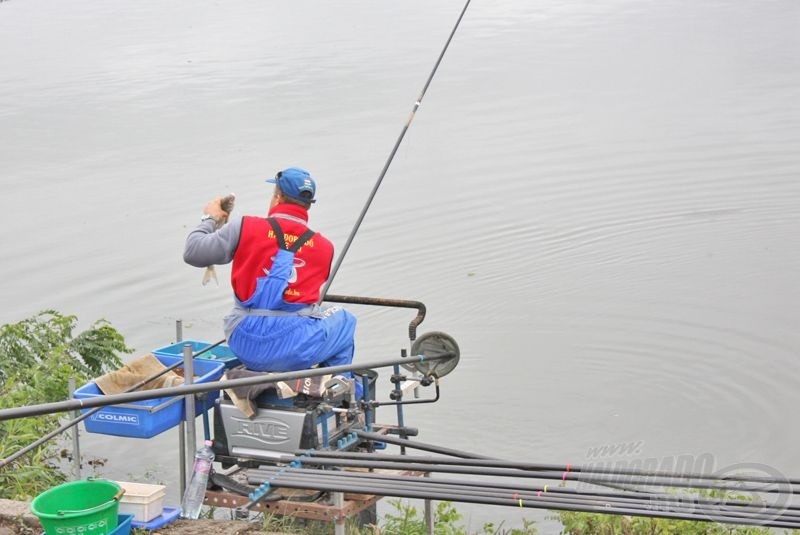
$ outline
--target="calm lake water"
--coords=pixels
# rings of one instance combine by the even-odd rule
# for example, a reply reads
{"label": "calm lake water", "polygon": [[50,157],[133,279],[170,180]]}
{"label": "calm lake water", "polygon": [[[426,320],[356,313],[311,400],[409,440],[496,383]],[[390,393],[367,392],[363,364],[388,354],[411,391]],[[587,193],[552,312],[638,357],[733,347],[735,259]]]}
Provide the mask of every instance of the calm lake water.
{"label": "calm lake water", "polygon": [[[800,428],[787,418],[797,404],[800,198],[800,4],[794,0],[661,0],[474,0],[331,288],[331,293],[422,300],[430,311],[419,331],[442,330],[455,337],[463,351],[459,368],[443,381],[442,401],[407,411],[424,441],[511,459],[578,464],[594,446],[641,441],[636,459],[712,454],[719,468],[743,462],[762,463],[797,478]],[[325,232],[341,249],[463,4],[444,0],[297,2],[86,1],[12,0],[0,3],[0,175],[2,186],[0,323],[16,322],[48,307],[79,316],[82,327],[105,317],[140,354],[175,341],[175,320],[183,319],[185,338],[210,341],[222,339],[221,318],[230,305],[229,266],[220,268],[221,286],[201,287],[201,272],[182,263],[183,240],[209,198],[234,191],[239,213],[264,213],[271,190],[262,180],[289,165],[308,167],[319,181],[319,201],[311,211],[312,226]],[[161,481],[177,481],[177,432],[147,442],[83,434],[83,452],[109,458],[103,474],[123,480],[153,470]],[[409,312],[352,308],[359,318],[356,363],[395,357],[405,345]],[[559,531],[543,512],[464,506],[467,523],[477,531],[485,519],[517,526],[522,517],[539,520],[542,532]]]}

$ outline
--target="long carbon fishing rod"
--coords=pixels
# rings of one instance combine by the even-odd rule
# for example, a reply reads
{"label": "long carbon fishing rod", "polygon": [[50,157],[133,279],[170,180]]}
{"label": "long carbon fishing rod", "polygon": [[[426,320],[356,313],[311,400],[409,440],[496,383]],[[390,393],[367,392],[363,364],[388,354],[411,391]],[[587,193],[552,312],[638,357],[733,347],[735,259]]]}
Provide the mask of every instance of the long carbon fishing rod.
{"label": "long carbon fishing rod", "polygon": [[[602,473],[645,476],[658,476],[683,478],[690,477],[701,478],[704,474],[672,473],[668,472],[615,468],[611,469],[600,467],[584,467],[573,465],[564,465],[533,463],[518,463],[494,458],[470,452],[437,446],[414,440],[410,440],[356,429],[356,434],[363,439],[378,441],[424,451],[442,454],[463,459],[474,459],[474,466],[486,466],[515,468],[527,470],[549,470],[557,472],[561,475],[565,472]],[[360,454],[348,452],[315,450],[309,451],[302,450],[295,453],[299,456],[312,455],[322,457],[358,459]],[[787,484],[800,485],[800,480],[782,478],[763,478],[759,482],[769,484]],[[400,455],[392,459],[403,462],[409,462],[420,459],[419,457]],[[714,479],[735,481],[740,480],[739,476],[731,475],[715,477]],[[441,459],[441,464],[471,464],[465,461]],[[381,458],[391,459],[391,454],[381,454]],[[751,477],[744,477],[740,478],[750,482],[756,481]],[[431,462],[436,463],[441,458],[431,458]],[[605,486],[616,486],[604,482]]]}
{"label": "long carbon fishing rod", "polygon": [[[382,453],[378,455],[370,453],[332,450],[313,450],[298,452],[304,456],[300,459],[304,461],[307,456],[326,458],[358,460],[364,459],[371,460],[378,458],[388,461],[407,462],[415,462],[423,465],[432,464],[502,468],[510,468],[526,470],[550,471],[560,478],[569,473],[594,474],[604,474],[630,476],[674,478],[685,479],[696,481],[727,481],[787,485],[800,485],[800,480],[792,479],[760,476],[707,474],[686,472],[673,472],[656,470],[652,471],[609,467],[601,467],[520,462],[478,457],[459,458],[455,459],[426,456],[399,455]],[[386,441],[384,437],[375,439]],[[457,452],[464,456],[466,452]]]}
{"label": "long carbon fishing rod", "polygon": [[[0,460],[0,469],[6,466],[36,448],[86,419],[102,409],[102,407],[98,407],[88,411],[69,421],[25,447],[15,453],[4,459]],[[145,385],[155,380],[169,372],[183,365],[183,361],[181,360],[150,376],[124,390],[124,393],[136,391]],[[225,338],[196,352],[191,356],[194,358],[215,348],[225,342]]]}
{"label": "long carbon fishing rod", "polygon": [[[576,468],[571,465],[555,465],[524,463],[519,463],[491,458],[470,452],[441,447],[413,440],[404,439],[356,429],[357,435],[363,439],[379,441],[463,459],[469,459],[474,461],[455,460],[442,458],[440,464],[459,464],[476,466],[476,475],[480,475],[480,467],[502,467],[526,470],[545,470],[559,475],[565,481],[564,472],[621,474],[646,477],[703,478],[709,479],[708,475],[698,474],[672,473],[664,471],[643,471],[630,469],[610,470],[599,468]],[[800,480],[782,478],[760,478],[753,476],[730,476],[710,477],[715,481],[736,481],[752,483],[756,482],[762,485],[800,485]],[[639,492],[638,488],[625,485],[631,481],[622,482],[613,478],[605,478],[601,481],[587,474],[580,482],[632,492]],[[359,459],[361,454],[348,452],[322,451],[313,450],[295,452],[301,458],[296,460],[303,461],[309,456],[350,459]],[[412,462],[421,458],[407,455],[393,456],[381,453],[380,458],[404,462]],[[765,491],[763,486],[745,488],[740,485],[731,490],[741,491]],[[780,493],[780,488],[765,492]],[[437,458],[431,458],[431,463],[437,462]],[[691,487],[684,484],[675,486]],[[645,485],[653,482],[645,480]],[[368,459],[368,454],[362,454]],[[420,471],[426,471],[421,466]],[[287,463],[291,459],[285,458]]]}
{"label": "long carbon fishing rod", "polygon": [[[767,506],[766,502],[762,498],[760,504],[755,504],[737,499],[710,498],[697,495],[686,494],[678,495],[671,493],[649,491],[636,493],[626,493],[592,490],[582,490],[567,487],[542,485],[525,485],[515,481],[512,486],[502,484],[493,478],[486,481],[481,481],[474,478],[457,480],[437,477],[436,479],[429,478],[421,479],[417,477],[415,479],[429,484],[438,483],[445,485],[456,485],[473,489],[483,489],[495,495],[499,494],[503,497],[534,494],[538,497],[543,493],[548,493],[552,496],[570,497],[574,499],[602,499],[622,501],[632,501],[647,499],[652,503],[658,503],[669,504],[677,502],[683,505],[690,503],[718,507],[731,507],[735,509],[750,508]],[[353,477],[366,477],[372,479],[386,479],[402,481],[410,476],[383,474],[379,472],[340,472],[354,475]],[[785,510],[791,510],[800,520],[800,505],[787,504],[779,504]],[[316,471],[309,469],[309,474]],[[775,500],[772,506],[779,501]]]}
{"label": "long carbon fishing rod", "polygon": [[695,488],[699,487],[722,490],[774,493],[787,492],[776,488],[764,488],[763,484],[759,486],[745,486],[739,483],[694,483],[678,478],[642,478],[634,476],[618,476],[586,475],[578,473],[569,473],[561,474],[551,471],[535,471],[510,468],[475,467],[428,464],[423,467],[418,463],[372,460],[356,460],[309,457],[302,459],[302,464],[325,467],[350,468],[366,468],[411,471],[437,472],[455,474],[478,475],[565,481],[573,481],[598,485],[616,484],[662,486],[688,488]]}
{"label": "long carbon fishing rod", "polygon": [[[355,430],[356,434],[361,438],[376,441],[389,443],[394,445],[405,446],[415,449],[457,457],[475,459],[489,459],[489,457],[460,450],[433,445],[414,440],[414,441],[398,437],[394,437],[372,432],[360,430]],[[301,455],[306,452],[297,452]],[[316,455],[317,452],[311,452]]]}
{"label": "long carbon fishing rod", "polygon": [[[510,484],[503,484],[494,479],[482,481],[471,478],[467,479],[423,478],[417,476],[378,472],[332,471],[328,470],[306,469],[294,467],[286,473],[287,477],[319,479],[324,478],[339,479],[344,485],[354,481],[360,484],[394,487],[399,484],[409,488],[478,496],[492,496],[500,498],[516,497],[527,500],[546,492],[553,498],[592,501],[601,500],[605,503],[615,502],[637,504],[646,498],[652,509],[652,504],[659,503],[668,505],[676,503],[683,506],[690,504],[750,512],[754,509],[762,510],[769,505],[765,503],[754,503],[736,499],[709,498],[687,494],[679,495],[660,492],[649,492],[638,494],[611,492],[583,491],[567,487],[540,485],[528,485],[517,482]],[[251,483],[260,484],[267,481],[277,486],[277,475],[285,473],[286,469],[277,467],[252,470],[247,471],[248,479]],[[781,511],[792,511],[783,517],[795,517],[800,522],[800,505],[780,504]]]}
{"label": "long carbon fishing rod", "polygon": [[[441,447],[414,440],[409,440],[356,429],[357,436],[364,439],[404,446],[414,449],[447,455],[461,459],[453,459],[430,457],[419,457],[404,455],[380,454],[381,458],[403,462],[417,461],[421,462],[514,468],[526,470],[539,470],[554,471],[562,477],[564,473],[574,472],[578,473],[595,474],[628,475],[646,477],[660,477],[740,482],[782,485],[793,485],[800,486],[800,479],[789,479],[782,475],[778,477],[747,476],[741,475],[722,475],[663,471],[655,470],[649,471],[643,470],[572,465],[516,462],[493,458],[470,452]],[[311,456],[350,459],[357,459],[368,454],[350,452],[315,450],[307,451],[296,451],[297,456]]]}
{"label": "long carbon fishing rod", "polygon": [[435,64],[411,110],[407,121],[403,127],[379,176],[345,244],[332,269],[329,277],[320,294],[320,301],[323,301],[332,282],[335,277],[372,202],[413,120],[448,48],[472,0],[467,0],[446,42],[437,59]]}
{"label": "long carbon fishing rod", "polygon": [[298,488],[315,489],[322,485],[326,487],[341,488],[346,491],[367,488],[375,495],[392,496],[411,492],[434,499],[442,499],[482,503],[489,500],[505,501],[507,505],[536,504],[544,499],[556,509],[566,505],[600,506],[604,508],[616,507],[639,511],[640,515],[650,516],[653,510],[670,511],[674,513],[711,513],[730,517],[729,522],[737,523],[744,519],[777,520],[782,523],[791,523],[795,526],[800,525],[800,516],[796,510],[791,512],[781,504],[774,506],[737,501],[723,503],[712,501],[701,502],[677,499],[675,495],[618,496],[606,497],[594,495],[561,495],[551,492],[526,492],[510,487],[488,491],[471,486],[467,483],[451,485],[437,484],[432,480],[415,477],[408,477],[391,482],[374,480],[365,473],[366,478],[342,478],[337,474],[316,473],[305,474],[283,473],[274,477],[267,473],[255,474],[247,480],[255,483],[265,476],[277,487],[287,487],[294,486]]}
{"label": "long carbon fishing rod", "polygon": [[149,399],[174,396],[181,396],[223,389],[318,376],[329,374],[334,375],[347,372],[358,372],[366,369],[412,364],[419,362],[453,358],[454,354],[444,353],[430,356],[420,355],[390,359],[368,363],[335,366],[331,367],[310,369],[234,379],[155,389],[142,392],[133,392],[41,404],[0,410],[0,421],[18,418],[127,403]]}
{"label": "long carbon fishing rod", "polygon": [[755,511],[731,510],[722,510],[717,506],[681,505],[677,497],[673,503],[654,502],[646,496],[633,501],[624,502],[606,499],[566,498],[553,496],[546,493],[522,496],[512,492],[505,497],[474,494],[463,492],[419,488],[420,482],[411,487],[401,484],[386,485],[352,482],[344,482],[338,478],[316,476],[302,477],[293,477],[290,471],[279,470],[270,481],[275,487],[322,490],[330,492],[344,492],[423,499],[445,500],[458,502],[531,508],[575,511],[707,521],[714,521],[722,523],[790,528],[800,527],[800,519],[795,515],[762,508]]}

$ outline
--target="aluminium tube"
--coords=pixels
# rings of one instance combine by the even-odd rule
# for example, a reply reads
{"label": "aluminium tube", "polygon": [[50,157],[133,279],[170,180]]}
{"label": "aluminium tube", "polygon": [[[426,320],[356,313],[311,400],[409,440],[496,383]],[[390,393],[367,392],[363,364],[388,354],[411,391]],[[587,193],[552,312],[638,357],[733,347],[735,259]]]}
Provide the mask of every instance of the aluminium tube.
{"label": "aluminium tube", "polygon": [[250,386],[258,384],[331,374],[335,375],[341,373],[362,370],[366,368],[378,368],[390,366],[396,363],[409,364],[429,360],[452,358],[453,353],[429,356],[413,356],[403,359],[397,358],[355,365],[345,365],[279,373],[269,375],[228,380],[149,390],[145,392],[134,392],[103,396],[87,399],[78,399],[0,410],[0,421],[24,417],[63,412],[79,409],[107,406],[163,397],[178,396],[241,386]]}

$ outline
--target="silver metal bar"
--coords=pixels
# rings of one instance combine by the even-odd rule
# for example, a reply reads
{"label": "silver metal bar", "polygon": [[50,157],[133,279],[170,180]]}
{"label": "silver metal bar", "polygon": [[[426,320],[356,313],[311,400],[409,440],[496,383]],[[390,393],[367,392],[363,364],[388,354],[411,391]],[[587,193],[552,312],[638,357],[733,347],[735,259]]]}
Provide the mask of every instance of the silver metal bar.
{"label": "silver metal bar", "polygon": [[[185,397],[186,445],[185,449],[186,455],[185,463],[186,477],[191,477],[192,468],[190,464],[194,459],[194,453],[197,448],[196,439],[196,429],[195,425],[196,419],[194,393],[189,393]],[[189,342],[183,346],[184,368],[184,385],[191,385],[193,380],[193,361],[192,346]],[[186,486],[190,482],[185,479]]]}
{"label": "silver metal bar", "polygon": [[391,366],[396,363],[409,364],[425,361],[452,358],[452,353],[428,356],[413,356],[403,359],[390,359],[372,362],[286,372],[230,380],[218,381],[173,387],[154,389],[143,392],[133,392],[56,402],[0,410],[0,421],[18,418],[71,411],[77,408],[89,408],[170,396],[182,396],[191,393],[197,393],[244,386],[331,374],[335,375],[342,373]]}
{"label": "silver metal bar", "polygon": [[186,457],[185,422],[181,421],[179,424],[179,471],[180,495],[182,498],[185,493],[187,482]]}
{"label": "silver metal bar", "polygon": [[334,531],[334,535],[346,535],[346,516],[342,512],[344,505],[344,494],[341,492],[334,492],[333,497],[334,507],[338,510],[335,522]]}
{"label": "silver metal bar", "polygon": [[[424,517],[428,535],[434,535],[434,517],[433,513],[432,502],[429,498],[424,501]],[[426,472],[423,476],[430,479],[430,473]]]}
{"label": "silver metal bar", "polygon": [[[180,421],[178,432],[179,436],[179,480],[180,496],[183,497],[186,487],[187,476],[186,465],[186,450],[185,429],[185,425],[184,421]],[[182,320],[178,319],[176,322],[176,342],[183,342]]]}
{"label": "silver metal bar", "polygon": [[[74,425],[72,437],[73,449],[74,480],[81,480],[81,457],[79,439],[79,427]],[[69,397],[72,398],[76,389],[75,377],[70,377],[68,380],[68,385]],[[78,410],[72,412],[72,417],[76,418],[80,415]]]}

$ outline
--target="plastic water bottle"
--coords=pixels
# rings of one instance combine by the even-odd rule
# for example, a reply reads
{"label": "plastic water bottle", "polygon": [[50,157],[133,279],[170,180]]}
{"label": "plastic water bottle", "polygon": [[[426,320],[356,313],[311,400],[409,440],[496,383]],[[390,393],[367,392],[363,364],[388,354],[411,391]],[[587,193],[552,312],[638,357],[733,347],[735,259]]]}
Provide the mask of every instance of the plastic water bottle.
{"label": "plastic water bottle", "polygon": [[209,475],[211,470],[215,455],[211,447],[214,442],[206,440],[203,446],[196,451],[191,479],[187,488],[184,494],[181,506],[181,518],[198,519],[203,504]]}

